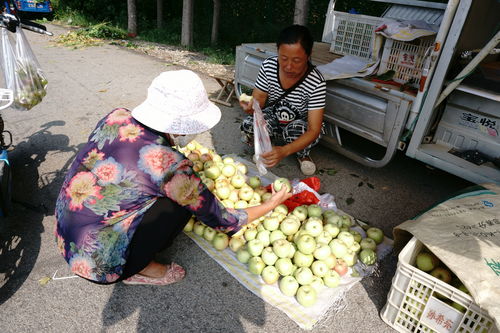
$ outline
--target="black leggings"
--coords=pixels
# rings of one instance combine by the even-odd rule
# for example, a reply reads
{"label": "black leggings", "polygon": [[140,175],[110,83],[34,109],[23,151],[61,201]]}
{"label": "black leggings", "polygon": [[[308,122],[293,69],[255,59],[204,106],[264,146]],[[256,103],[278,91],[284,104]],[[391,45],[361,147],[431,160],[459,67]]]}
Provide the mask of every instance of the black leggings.
{"label": "black leggings", "polygon": [[192,213],[183,207],[168,198],[158,198],[156,202],[145,214],[138,226],[129,245],[129,255],[126,262],[123,274],[117,282],[127,278],[139,272],[147,266],[154,258],[156,254],[172,245],[174,239],[183,229],[192,215]]}

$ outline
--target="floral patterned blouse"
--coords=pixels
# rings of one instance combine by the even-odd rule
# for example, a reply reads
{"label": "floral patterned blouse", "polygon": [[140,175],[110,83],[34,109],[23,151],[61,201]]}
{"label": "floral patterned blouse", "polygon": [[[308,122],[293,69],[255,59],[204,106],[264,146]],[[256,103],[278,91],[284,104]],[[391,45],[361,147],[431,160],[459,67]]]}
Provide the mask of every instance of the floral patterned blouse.
{"label": "floral patterned blouse", "polygon": [[55,233],[59,249],[75,274],[100,283],[111,283],[119,278],[127,261],[128,247],[136,229],[145,213],[155,202],[158,197],[168,197],[190,211],[208,226],[229,234],[237,232],[248,221],[245,210],[226,209],[206,187],[193,170],[191,162],[180,153],[171,148],[163,135],[144,126],[133,118],[129,110],[121,108],[114,110],[100,121],[90,136],[88,142],[77,155],[68,172],[57,200],[55,214],[57,222]]}

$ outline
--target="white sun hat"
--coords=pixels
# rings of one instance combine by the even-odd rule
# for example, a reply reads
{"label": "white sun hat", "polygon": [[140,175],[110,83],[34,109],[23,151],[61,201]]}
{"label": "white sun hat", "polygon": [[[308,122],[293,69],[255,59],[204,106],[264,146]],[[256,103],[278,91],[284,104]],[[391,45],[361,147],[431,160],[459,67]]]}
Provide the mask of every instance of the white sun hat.
{"label": "white sun hat", "polygon": [[206,91],[201,80],[198,75],[189,70],[180,70],[163,72],[153,80],[148,90],[148,94],[146,100],[132,111],[132,116],[141,123],[155,130],[165,133],[182,135],[197,134],[209,130],[218,123],[221,117],[220,109],[216,105],[209,101]]}

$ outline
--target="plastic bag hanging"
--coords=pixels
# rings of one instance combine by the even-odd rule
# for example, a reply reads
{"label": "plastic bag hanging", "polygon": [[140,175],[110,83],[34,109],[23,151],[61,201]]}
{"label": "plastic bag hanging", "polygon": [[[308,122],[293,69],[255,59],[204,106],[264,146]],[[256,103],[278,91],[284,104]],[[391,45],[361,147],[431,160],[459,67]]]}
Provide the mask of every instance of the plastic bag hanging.
{"label": "plastic bag hanging", "polygon": [[14,91],[15,87],[15,83],[14,79],[16,71],[16,63],[15,54],[11,42],[9,35],[10,34],[7,29],[1,28],[1,34],[2,54],[1,52],[2,59],[1,63],[2,67],[4,82],[5,87],[10,90]]}
{"label": "plastic bag hanging", "polygon": [[254,113],[253,116],[254,141],[255,159],[256,165],[260,175],[264,175],[268,172],[261,156],[264,153],[272,150],[271,140],[269,134],[267,130],[266,122],[263,114],[258,102],[254,99],[252,100]]}
{"label": "plastic bag hanging", "polygon": [[13,108],[20,110],[29,110],[36,105],[40,103],[46,94],[47,80],[21,28],[18,27],[15,34],[16,40],[14,55],[14,72],[13,76],[7,84],[11,84],[8,88],[13,90],[14,98]]}

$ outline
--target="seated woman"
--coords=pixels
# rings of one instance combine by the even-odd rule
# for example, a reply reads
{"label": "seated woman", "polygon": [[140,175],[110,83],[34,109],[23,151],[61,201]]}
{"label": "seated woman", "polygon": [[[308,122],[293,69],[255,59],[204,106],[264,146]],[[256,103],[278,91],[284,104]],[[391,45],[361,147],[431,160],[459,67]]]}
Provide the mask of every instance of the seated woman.
{"label": "seated woman", "polygon": [[[311,34],[305,26],[293,25],[284,29],[280,34],[277,41],[278,55],[265,59],[261,66],[252,95],[262,109],[270,136],[276,138],[282,138],[286,145],[280,146],[274,146],[270,152],[261,155],[267,167],[272,167],[276,165],[284,158],[295,153],[299,162],[301,171],[306,175],[311,175],[315,173],[316,167],[310,156],[310,149],[318,143],[322,129],[326,92],[326,83],[321,73],[310,63],[313,41]],[[250,142],[253,136],[253,115],[244,119],[240,127],[243,133],[243,141]],[[252,102],[239,102],[245,112],[249,114],[253,113]]]}
{"label": "seated woman", "polygon": [[129,284],[142,284],[165,285],[181,280],[185,274],[184,269],[176,264],[165,265],[154,261],[155,255],[172,244],[173,239],[181,232],[192,215],[212,228],[231,235],[247,224],[269,212],[291,196],[285,189],[273,194],[270,200],[260,205],[244,209],[228,209],[210,192],[192,168],[192,162],[172,147],[175,137],[205,132],[219,122],[221,115],[220,109],[209,101],[201,79],[193,72],[186,70],[163,72],[154,79],[148,90],[147,99],[132,111],[121,108],[114,110],[100,121],[72,163],[58,196],[55,215],[57,222],[55,233],[59,249],[74,273],[93,282],[107,284],[119,281]]}

